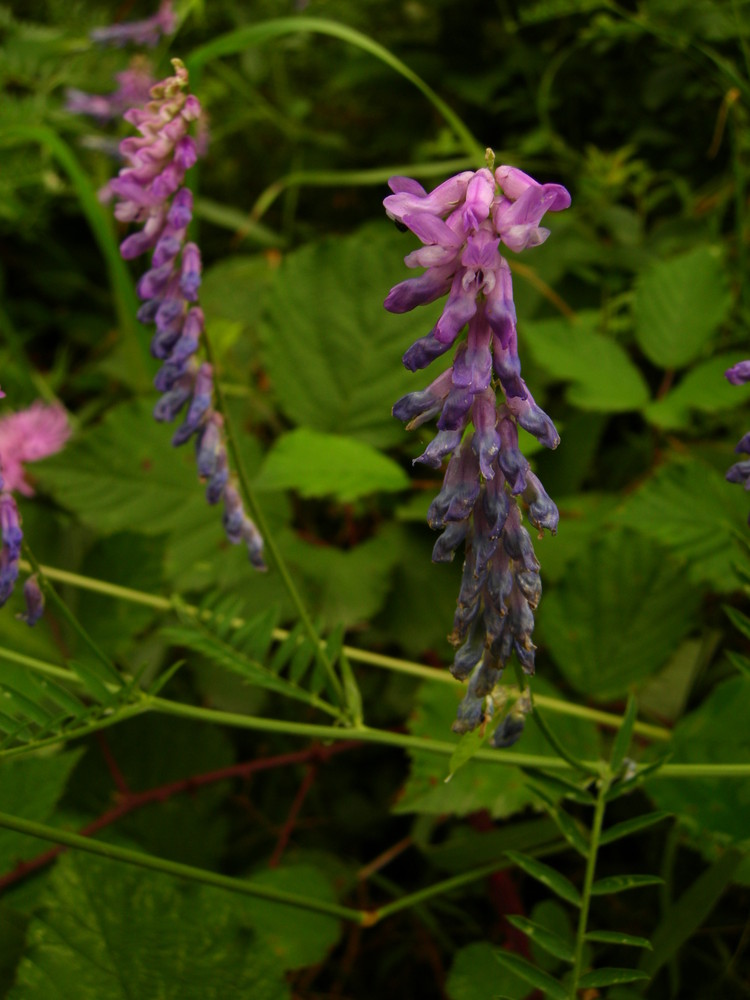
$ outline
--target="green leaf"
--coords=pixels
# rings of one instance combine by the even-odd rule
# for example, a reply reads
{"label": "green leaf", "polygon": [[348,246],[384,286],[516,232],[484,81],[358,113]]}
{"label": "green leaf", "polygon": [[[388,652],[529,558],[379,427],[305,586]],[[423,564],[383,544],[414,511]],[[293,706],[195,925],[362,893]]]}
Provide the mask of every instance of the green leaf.
{"label": "green leaf", "polygon": [[570,880],[545,863],[514,851],[507,851],[506,856],[527,874],[543,884],[562,898],[574,905],[580,907],[581,903],[581,895]]}
{"label": "green leaf", "polygon": [[604,412],[618,412],[642,408],[648,401],[650,392],[643,376],[630,359],[624,348],[610,337],[596,332],[599,315],[593,312],[582,312],[577,315],[575,323],[559,318],[533,322],[523,322],[523,335],[536,364],[556,380],[570,382],[566,394],[568,401],[580,409]]}
{"label": "green leaf", "polygon": [[573,945],[552,931],[533,921],[521,916],[509,916],[505,919],[551,955],[571,964],[574,960],[575,952]]}
{"label": "green leaf", "polygon": [[579,980],[579,988],[595,988],[641,981],[648,981],[651,977],[640,971],[629,969],[603,968],[584,975]]}
{"label": "green leaf", "polygon": [[724,478],[710,466],[694,459],[678,459],[664,464],[628,501],[617,516],[618,522],[665,546],[687,563],[687,574],[693,581],[709,583],[720,592],[725,593],[738,588],[739,580],[734,564],[742,559],[742,552],[735,537],[747,518],[747,501],[742,491],[725,482]]}
{"label": "green leaf", "polygon": [[712,414],[735,408],[750,400],[750,386],[733,386],[724,376],[724,371],[739,360],[738,351],[716,355],[687,372],[678,385],[665,396],[646,407],[644,413],[648,420],[665,430],[676,430],[690,427],[694,412]]}
{"label": "green leaf", "polygon": [[568,681],[580,691],[601,698],[617,697],[627,691],[632,684],[649,676],[663,664],[681,637],[694,626],[700,595],[691,586],[683,570],[645,538],[620,531],[607,534],[588,547],[570,567],[556,588],[546,595],[539,614],[539,631],[553,658]]}
{"label": "green leaf", "polygon": [[[750,730],[747,724],[747,707],[750,702],[750,677],[736,676],[716,687],[702,704],[678,723],[673,732],[670,762],[682,764],[707,764],[731,761],[738,764],[750,764]],[[750,829],[750,801],[747,778],[723,779],[723,794],[717,794],[716,778],[694,776],[689,781],[658,776],[647,782],[647,793],[658,807],[676,814],[680,823],[704,840],[707,833],[719,834],[723,840],[739,844],[747,841]]]}
{"label": "green leaf", "polygon": [[445,986],[447,997],[451,1000],[488,1000],[489,995],[494,1000],[499,994],[517,1000],[525,1000],[529,993],[528,981],[506,967],[499,980],[496,956],[497,949],[487,942],[480,941],[461,948],[456,952],[451,970]]}
{"label": "green leaf", "polygon": [[[28,757],[6,760],[0,768],[0,800],[5,811],[29,820],[44,822],[49,819],[66,786],[72,771],[84,751],[77,750],[44,757]],[[19,861],[31,858],[46,848],[38,839],[0,828],[0,873],[9,872]]]}
{"label": "green leaf", "polygon": [[623,875],[609,877],[597,880],[593,884],[591,890],[592,895],[608,895],[648,886],[663,884],[663,879],[657,876],[647,875]]}
{"label": "green leaf", "polygon": [[295,423],[322,432],[347,434],[378,447],[405,440],[403,425],[391,416],[391,407],[403,394],[424,388],[437,374],[413,376],[400,363],[401,356],[414,340],[429,333],[440,307],[428,307],[397,317],[385,311],[382,303],[391,286],[409,276],[401,261],[413,244],[383,222],[365,227],[348,237],[335,237],[302,248],[286,255],[277,271],[269,296],[266,322],[262,328],[262,358],[285,415]]}
{"label": "green leaf", "polygon": [[645,938],[631,935],[616,931],[591,931],[586,933],[585,937],[586,941],[601,943],[636,947],[651,950],[652,946],[651,942]]}
{"label": "green leaf", "polygon": [[631,741],[633,729],[637,716],[637,703],[632,693],[629,695],[625,715],[615,737],[610,758],[610,769],[613,774],[619,773]]}
{"label": "green leaf", "polygon": [[727,317],[731,302],[725,267],[719,249],[711,246],[698,246],[683,254],[651,265],[638,277],[633,305],[636,339],[649,360],[664,368],[683,367],[708,349],[714,333]]}
{"label": "green leaf", "polygon": [[472,758],[482,747],[489,733],[489,729],[485,730],[482,726],[461,736],[460,740],[449,761],[449,773],[445,780],[446,782],[452,779],[454,774]]}
{"label": "green leaf", "polygon": [[655,811],[632,819],[623,821],[612,826],[601,834],[600,844],[604,845],[639,832],[652,826],[670,817],[670,813],[662,811]]}
{"label": "green leaf", "polygon": [[[243,900],[242,913],[248,915],[268,948],[283,969],[292,969],[317,964],[323,960],[340,936],[341,922],[333,917],[254,897],[248,897]],[[252,873],[251,880],[256,885],[292,892],[328,902],[336,902],[336,897],[330,879],[317,868],[304,864],[292,864],[273,869],[263,868]]]}
{"label": "green leaf", "polygon": [[294,489],[304,497],[322,497],[331,496],[342,502],[350,502],[375,492],[397,492],[409,487],[409,478],[399,465],[366,443],[349,437],[321,432],[307,428],[300,428],[280,436],[267,456],[255,484],[258,491],[269,490]]}
{"label": "green leaf", "polygon": [[[484,767],[480,762],[470,760],[456,772],[449,783],[444,783],[447,772],[446,760],[424,751],[410,752],[411,767],[409,779],[394,807],[396,812],[418,812],[433,815],[450,814],[461,816],[486,808],[494,817],[506,817],[535,802],[536,797],[521,769],[509,765],[503,768],[502,781],[498,781],[493,768]],[[415,711],[409,722],[410,733],[424,737],[459,743],[459,738],[450,731],[464,689],[460,686],[438,684],[426,682],[420,687]],[[599,738],[595,728],[588,721],[557,715],[551,725],[560,739],[580,757],[595,758],[598,754]],[[515,753],[550,755],[538,728],[527,725],[522,744],[500,751],[510,761]],[[552,693],[552,689],[537,677],[534,688],[541,694]]]}
{"label": "green leaf", "polygon": [[525,959],[508,951],[495,951],[495,958],[505,967],[530,984],[555,1000],[568,1000],[568,992],[549,974],[537,968]]}
{"label": "green leaf", "polygon": [[87,855],[70,853],[58,860],[46,897],[43,915],[30,922],[27,953],[20,966],[8,1000],[26,1000],[37,995],[56,1000],[130,1000],[134,997],[159,997],[163,1000],[222,1000],[229,996],[247,995],[256,1000],[282,1000],[289,996],[281,964],[229,894],[199,886],[187,886],[173,879]]}

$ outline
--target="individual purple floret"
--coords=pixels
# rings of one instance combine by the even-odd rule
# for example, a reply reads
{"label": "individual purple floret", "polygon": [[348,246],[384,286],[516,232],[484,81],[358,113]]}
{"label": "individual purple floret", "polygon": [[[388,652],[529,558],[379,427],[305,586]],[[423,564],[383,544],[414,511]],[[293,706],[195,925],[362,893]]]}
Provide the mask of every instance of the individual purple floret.
{"label": "individual purple floret", "polygon": [[115,24],[92,30],[89,35],[93,41],[99,44],[120,47],[130,44],[151,47],[156,46],[163,35],[170,35],[174,33],[177,27],[177,18],[173,10],[172,0],[162,0],[157,13],[149,18],[137,21]]}
{"label": "individual purple floret", "polygon": [[189,74],[180,60],[174,59],[175,75],[152,87],[150,103],[126,112],[124,118],[138,129],[140,136],[123,139],[119,147],[126,165],[109,184],[109,193],[119,199],[113,211],[118,221],[139,223],[141,229],[125,238],[119,249],[126,260],[151,252],[151,266],[139,279],[136,292],[143,303],[138,312],[140,322],[155,325],[150,352],[163,363],[155,378],[155,387],[163,394],[153,410],[156,421],[173,423],[182,413],[182,421],[172,437],[174,447],[195,438],[198,475],[207,482],[206,499],[211,505],[225,500],[224,528],[231,544],[245,544],[253,567],[264,570],[262,538],[245,511],[229,473],[222,416],[214,410],[213,370],[210,364],[197,359],[206,318],[197,303],[202,271],[200,248],[186,239],[192,215],[193,200],[190,190],[184,186],[185,175],[199,155],[189,129],[200,120],[201,106],[195,97],[186,93]]}
{"label": "individual purple floret", "polygon": [[[443,531],[433,549],[433,561],[448,562],[463,542],[465,554],[463,574],[450,641],[457,648],[451,670],[457,678],[470,681],[453,728],[462,733],[476,728],[491,714],[492,692],[514,652],[525,673],[534,674],[533,616],[541,595],[539,567],[528,531],[521,525],[520,499],[532,526],[556,532],[559,512],[518,447],[518,427],[524,428],[548,448],[556,448],[560,438],[551,420],[536,403],[521,375],[510,267],[499,251],[501,243],[514,252],[542,244],[550,232],[539,224],[546,212],[564,210],[571,203],[567,190],[558,184],[540,184],[515,167],[503,166],[458,174],[428,193],[415,180],[395,176],[389,183],[393,193],[383,201],[389,217],[413,232],[424,245],[405,257],[406,266],[425,271],[394,286],[385,300],[385,308],[398,314],[448,295],[444,309],[433,330],[409,347],[402,361],[411,372],[422,369],[453,347],[453,364],[426,389],[408,394],[396,403],[392,412],[411,429],[437,416],[438,434],[416,460],[437,469],[448,458],[443,487],[428,511],[428,524]],[[493,745],[510,746],[523,730],[522,713],[500,725]]]}

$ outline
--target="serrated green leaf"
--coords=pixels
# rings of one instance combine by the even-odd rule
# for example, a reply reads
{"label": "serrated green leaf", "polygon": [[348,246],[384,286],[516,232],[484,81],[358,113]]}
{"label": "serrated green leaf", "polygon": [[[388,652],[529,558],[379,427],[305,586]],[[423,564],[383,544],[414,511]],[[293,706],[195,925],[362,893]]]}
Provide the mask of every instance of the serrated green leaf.
{"label": "serrated green leaf", "polygon": [[[502,781],[497,780],[493,770],[474,760],[469,760],[446,785],[447,761],[424,751],[410,751],[411,766],[409,779],[394,807],[396,812],[417,812],[434,815],[446,814],[465,815],[485,808],[495,817],[509,816],[535,801],[535,796],[520,768],[510,765],[503,767]],[[450,731],[459,702],[464,692],[461,686],[426,683],[419,690],[415,711],[408,724],[412,734],[458,744],[459,738]],[[550,724],[566,745],[582,757],[597,758],[599,749],[599,736],[591,722],[557,715]],[[537,728],[528,724],[519,752],[550,757],[546,743]],[[550,687],[537,677],[534,688],[541,694],[552,693]],[[509,762],[519,750],[517,746],[501,751]]]}
{"label": "serrated green leaf", "polygon": [[9,1000],[23,1000],[42,995],[53,1000],[129,1000],[136,996],[180,1000],[223,1000],[230,996],[245,995],[262,1000],[282,1000],[289,996],[281,964],[258,934],[253,934],[232,895],[200,886],[186,886],[173,879],[83,854],[69,853],[57,862],[46,897],[43,919],[33,919],[29,927],[27,952],[19,967]]}
{"label": "serrated green leaf", "polygon": [[510,915],[505,919],[551,955],[569,963],[574,962],[575,952],[572,944],[553,932],[539,924],[522,916]]}
{"label": "serrated green leaf", "polygon": [[651,942],[645,938],[631,935],[616,931],[591,931],[586,933],[585,937],[587,941],[601,943],[636,947],[651,950],[652,948]]}
{"label": "serrated green leaf", "polygon": [[531,877],[543,884],[562,898],[574,905],[580,907],[581,903],[581,895],[570,880],[545,863],[514,851],[507,851],[506,856],[516,865]]}
{"label": "serrated green leaf", "polygon": [[423,388],[437,373],[427,379],[408,373],[399,362],[406,348],[432,328],[439,306],[427,306],[408,314],[392,316],[381,305],[391,286],[409,276],[401,261],[412,247],[410,241],[399,237],[391,227],[378,223],[364,227],[350,236],[326,239],[287,254],[275,274],[267,304],[266,320],[262,327],[262,359],[284,412],[294,423],[328,433],[344,433],[379,447],[404,440],[404,427],[390,415],[392,406],[403,394]]}
{"label": "serrated green leaf", "polygon": [[715,332],[727,316],[731,301],[726,272],[719,249],[711,246],[699,246],[681,255],[651,264],[637,279],[633,305],[636,339],[649,360],[665,368],[681,367],[689,363],[707,349]]}
{"label": "serrated green leaf", "polygon": [[591,889],[592,895],[608,895],[648,886],[663,884],[663,879],[657,876],[647,875],[623,875],[604,878],[594,882]]}
{"label": "serrated green leaf", "polygon": [[641,971],[629,969],[603,968],[584,975],[579,979],[579,988],[593,988],[609,986],[639,981],[648,981],[650,977]]}
{"label": "serrated green leaf", "polygon": [[710,466],[693,459],[678,459],[666,463],[630,497],[617,515],[617,522],[634,530],[666,547],[687,564],[687,576],[696,582],[709,584],[721,594],[737,589],[739,580],[735,565],[743,556],[735,536],[747,517],[747,502],[742,491],[725,482],[724,478]]}
{"label": "serrated green leaf", "polygon": [[621,768],[631,741],[633,729],[637,715],[637,703],[631,692],[628,697],[627,708],[615,737],[610,758],[610,769],[613,774],[617,774]]}
{"label": "serrated green leaf", "polygon": [[375,492],[397,492],[409,488],[410,479],[398,464],[365,442],[337,434],[325,433],[308,428],[298,428],[281,436],[267,455],[255,484],[257,491],[294,489],[303,497],[333,497],[341,502],[350,502]]}
{"label": "serrated green leaf", "polygon": [[[82,756],[83,750],[75,750],[44,757],[32,756],[4,761],[0,769],[0,800],[5,811],[29,820],[44,822],[48,820],[64,791],[72,771]],[[38,839],[0,828],[0,872],[9,872],[19,861],[34,857],[42,848]]]}
{"label": "serrated green leaf", "polygon": [[694,411],[702,413],[716,413],[736,407],[750,399],[750,387],[731,385],[724,376],[724,371],[740,359],[737,351],[717,355],[691,369],[673,390],[662,398],[651,403],[643,411],[648,420],[665,430],[683,429],[690,426]]}
{"label": "serrated green leaf", "polygon": [[595,331],[600,318],[597,313],[585,312],[578,314],[574,323],[563,318],[524,323],[523,334],[536,364],[556,380],[571,382],[566,393],[568,401],[581,409],[605,412],[618,412],[642,408],[649,400],[649,391],[644,377],[631,360],[623,347],[611,338]]}
{"label": "serrated green leaf", "polygon": [[663,664],[682,636],[693,627],[700,594],[688,581],[682,567],[671,561],[648,539],[616,530],[605,535],[589,546],[569,568],[557,587],[547,596],[539,616],[539,631],[552,656],[569,682],[586,694],[608,699],[623,694],[633,683],[646,678]]}
{"label": "serrated green leaf", "polygon": [[[738,764],[750,764],[750,730],[747,724],[747,707],[750,702],[750,677],[734,676],[715,688],[701,705],[681,719],[673,731],[670,762],[682,764],[707,764],[731,761]],[[720,834],[723,840],[739,844],[747,841],[750,828],[750,797],[747,793],[747,779],[724,779],[724,794],[717,794],[716,778],[694,776],[688,781],[657,776],[646,783],[648,794],[658,808],[674,813],[680,823],[703,838],[708,833]]]}
{"label": "serrated green leaf", "polygon": [[652,826],[670,817],[670,813],[662,811],[656,811],[651,813],[618,823],[603,832],[600,838],[600,844],[604,845],[639,832]]}
{"label": "serrated green leaf", "polygon": [[500,964],[507,968],[554,1000],[567,1000],[568,992],[549,974],[537,968],[525,959],[508,951],[495,951],[495,957]]}

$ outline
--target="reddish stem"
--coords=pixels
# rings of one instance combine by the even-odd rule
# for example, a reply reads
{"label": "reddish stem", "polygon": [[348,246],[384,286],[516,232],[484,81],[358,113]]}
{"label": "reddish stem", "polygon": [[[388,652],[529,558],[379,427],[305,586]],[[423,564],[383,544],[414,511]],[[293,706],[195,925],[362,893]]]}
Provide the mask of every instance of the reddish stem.
{"label": "reddish stem", "polygon": [[[343,741],[329,746],[314,744],[303,750],[236,764],[155,787],[141,792],[123,791],[119,781],[120,799],[115,805],[78,831],[80,836],[90,836],[102,829],[113,824],[132,812],[155,802],[163,802],[176,795],[192,791],[203,786],[234,778],[244,778],[261,771],[294,764],[309,764],[312,771],[316,771],[319,765],[338,753],[358,747],[360,743],[356,741]],[[49,864],[67,848],[60,844],[28,860],[19,862],[11,871],[0,877],[0,892]],[[287,841],[291,832],[296,815],[291,812],[284,827],[289,826]],[[124,776],[120,775],[125,788],[128,789]],[[278,843],[274,855],[280,851]],[[120,772],[112,757],[116,771]]]}

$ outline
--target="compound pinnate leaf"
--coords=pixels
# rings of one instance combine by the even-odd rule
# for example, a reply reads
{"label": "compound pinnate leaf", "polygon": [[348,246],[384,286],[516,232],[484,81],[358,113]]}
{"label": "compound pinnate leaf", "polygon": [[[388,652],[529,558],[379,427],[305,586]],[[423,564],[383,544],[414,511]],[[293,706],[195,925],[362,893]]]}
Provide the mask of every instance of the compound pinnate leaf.
{"label": "compound pinnate leaf", "polygon": [[535,987],[554,1000],[567,1000],[568,993],[559,982],[547,973],[536,967],[519,955],[504,950],[495,952],[495,956],[498,962]]}
{"label": "compound pinnate leaf", "polygon": [[591,888],[592,895],[610,895],[643,887],[663,884],[663,879],[657,876],[649,875],[624,875],[608,877],[595,881]]}
{"label": "compound pinnate leaf", "polygon": [[546,863],[514,851],[507,851],[506,856],[527,874],[541,883],[567,901],[576,906],[581,906],[581,895],[571,881]]}

